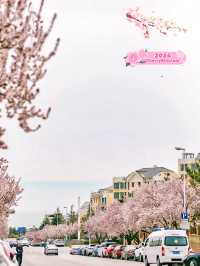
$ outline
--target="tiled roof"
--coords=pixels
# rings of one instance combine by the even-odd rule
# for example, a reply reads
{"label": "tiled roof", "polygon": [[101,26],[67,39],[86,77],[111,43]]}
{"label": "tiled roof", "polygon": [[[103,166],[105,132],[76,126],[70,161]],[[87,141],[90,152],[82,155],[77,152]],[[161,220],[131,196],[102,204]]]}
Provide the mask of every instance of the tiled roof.
{"label": "tiled roof", "polygon": [[173,172],[173,171],[164,167],[159,167],[155,166],[157,167],[145,168],[143,168],[135,171],[139,174],[142,175],[147,178],[151,178],[156,175],[162,172]]}

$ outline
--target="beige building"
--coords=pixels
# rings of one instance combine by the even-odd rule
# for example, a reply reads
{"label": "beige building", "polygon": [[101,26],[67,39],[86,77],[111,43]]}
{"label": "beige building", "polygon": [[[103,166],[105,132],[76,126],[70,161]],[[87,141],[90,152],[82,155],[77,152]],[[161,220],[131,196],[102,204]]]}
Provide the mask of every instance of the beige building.
{"label": "beige building", "polygon": [[101,209],[101,210],[105,209],[113,203],[113,187],[111,186],[106,188],[98,190],[97,192],[92,192],[90,196],[91,211],[92,210],[94,212]]}
{"label": "beige building", "polygon": [[175,178],[179,177],[178,176],[174,171],[167,169],[168,168],[153,166],[155,167],[147,168],[143,168],[131,173],[126,177],[114,177],[113,180],[113,187],[114,199],[122,201],[128,198],[133,197],[135,191],[139,188],[144,184],[148,184],[151,182],[162,182]]}

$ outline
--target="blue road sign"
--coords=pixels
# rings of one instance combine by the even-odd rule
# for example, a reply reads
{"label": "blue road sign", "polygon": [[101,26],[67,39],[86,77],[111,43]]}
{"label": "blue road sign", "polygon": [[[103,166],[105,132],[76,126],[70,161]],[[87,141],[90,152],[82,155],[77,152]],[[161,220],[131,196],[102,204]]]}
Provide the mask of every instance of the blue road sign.
{"label": "blue road sign", "polygon": [[18,227],[17,230],[18,233],[21,234],[25,234],[26,232],[26,227]]}
{"label": "blue road sign", "polygon": [[184,220],[188,220],[189,216],[187,212],[182,212],[181,215],[181,219]]}

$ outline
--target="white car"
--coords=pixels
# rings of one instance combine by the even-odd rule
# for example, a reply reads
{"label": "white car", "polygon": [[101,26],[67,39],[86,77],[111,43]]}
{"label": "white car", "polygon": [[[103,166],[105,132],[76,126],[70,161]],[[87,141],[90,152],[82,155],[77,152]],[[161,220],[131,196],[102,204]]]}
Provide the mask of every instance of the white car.
{"label": "white car", "polygon": [[145,266],[149,266],[151,264],[157,264],[157,266],[159,266],[167,264],[167,265],[178,264],[183,265],[183,262],[190,252],[190,250],[189,241],[185,230],[169,230],[161,229],[161,230],[151,233],[145,242],[144,253],[144,258]]}
{"label": "white car", "polygon": [[85,255],[87,256],[91,256],[93,252],[95,245],[93,244],[89,244],[91,245],[86,246],[85,251]]}
{"label": "white car", "polygon": [[45,248],[44,249],[44,254],[47,255],[51,254],[58,255],[58,247],[54,244],[47,244]]}
{"label": "white car", "polygon": [[25,247],[29,247],[30,245],[30,243],[28,239],[24,238],[22,240],[21,238],[18,242],[21,246]]}
{"label": "white car", "polygon": [[143,262],[144,254],[144,242],[140,243],[136,248],[135,251],[134,258],[136,261]]}
{"label": "white car", "polygon": [[54,244],[58,247],[64,247],[65,245],[65,244],[64,240],[60,239],[56,239],[54,242]]}

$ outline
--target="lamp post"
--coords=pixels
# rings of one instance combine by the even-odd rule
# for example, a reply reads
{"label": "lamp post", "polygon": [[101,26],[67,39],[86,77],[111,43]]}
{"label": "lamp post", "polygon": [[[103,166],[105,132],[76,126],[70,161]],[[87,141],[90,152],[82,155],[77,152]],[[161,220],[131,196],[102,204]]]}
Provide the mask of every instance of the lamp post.
{"label": "lamp post", "polygon": [[[185,212],[186,210],[186,176],[185,172],[186,168],[185,170],[185,164],[183,160],[183,208]],[[182,151],[182,157],[184,161],[184,157],[186,149],[181,147],[175,147],[175,150],[180,151]]]}

